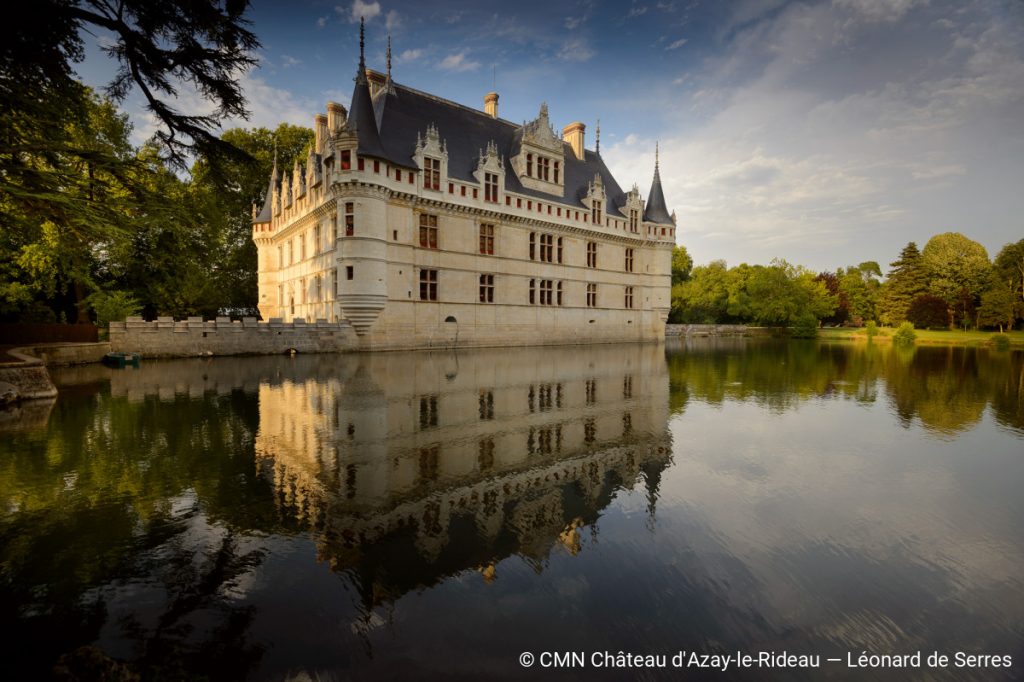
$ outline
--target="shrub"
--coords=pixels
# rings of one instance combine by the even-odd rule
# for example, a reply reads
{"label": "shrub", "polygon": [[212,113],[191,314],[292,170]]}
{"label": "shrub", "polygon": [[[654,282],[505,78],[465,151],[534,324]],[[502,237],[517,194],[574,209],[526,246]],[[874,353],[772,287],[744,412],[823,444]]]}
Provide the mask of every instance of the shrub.
{"label": "shrub", "polygon": [[89,296],[87,301],[95,312],[96,316],[96,325],[104,329],[110,322],[123,320],[129,316],[138,314],[140,307],[138,301],[128,293],[119,291],[107,292],[98,291]]}
{"label": "shrub", "polygon": [[948,329],[950,324],[948,305],[944,299],[928,294],[922,294],[913,299],[907,311],[907,318],[916,328],[925,329]]}
{"label": "shrub", "polygon": [[913,345],[917,336],[915,332],[913,323],[909,322],[904,322],[898,328],[893,337],[894,342],[901,345]]}
{"label": "shrub", "polygon": [[990,341],[996,350],[1008,350],[1010,346],[1010,336],[1004,333],[1000,333],[992,336]]}
{"label": "shrub", "polygon": [[803,313],[796,318],[791,327],[791,334],[792,338],[811,339],[816,338],[818,334],[818,319],[811,313]]}
{"label": "shrub", "polygon": [[865,325],[867,337],[870,339],[878,335],[879,331],[877,324],[874,320],[868,320]]}

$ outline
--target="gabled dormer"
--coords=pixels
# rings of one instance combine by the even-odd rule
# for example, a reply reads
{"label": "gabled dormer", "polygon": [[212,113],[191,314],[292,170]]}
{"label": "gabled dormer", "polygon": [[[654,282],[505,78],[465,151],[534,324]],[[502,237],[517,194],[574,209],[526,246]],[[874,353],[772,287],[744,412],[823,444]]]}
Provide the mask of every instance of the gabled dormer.
{"label": "gabled dormer", "polygon": [[597,226],[604,225],[608,208],[607,197],[602,176],[598,172],[589,184],[587,193],[581,202],[590,210],[590,221],[592,225]]}
{"label": "gabled dormer", "polygon": [[627,218],[627,230],[632,233],[639,234],[644,218],[645,203],[638,187],[635,183],[632,189],[624,196],[626,197],[625,204],[621,207],[621,211]]}
{"label": "gabled dormer", "polygon": [[480,150],[477,165],[473,175],[483,188],[483,195],[485,202],[500,203],[505,181],[505,170],[504,158],[499,156],[496,143],[492,140],[488,142],[486,150]]}
{"label": "gabled dormer", "polygon": [[549,121],[547,104],[542,104],[537,119],[523,124],[519,149],[518,153],[510,161],[521,183],[525,187],[559,196],[564,196],[564,168],[565,164],[563,140],[555,132]]}
{"label": "gabled dormer", "polygon": [[292,184],[293,200],[295,201],[304,196],[306,192],[305,179],[305,175],[297,157],[294,163],[292,179]]}
{"label": "gabled dormer", "polygon": [[437,128],[432,122],[427,128],[424,135],[417,134],[417,142],[413,159],[421,170],[421,180],[423,189],[442,191],[448,177],[448,154],[445,141],[441,139]]}

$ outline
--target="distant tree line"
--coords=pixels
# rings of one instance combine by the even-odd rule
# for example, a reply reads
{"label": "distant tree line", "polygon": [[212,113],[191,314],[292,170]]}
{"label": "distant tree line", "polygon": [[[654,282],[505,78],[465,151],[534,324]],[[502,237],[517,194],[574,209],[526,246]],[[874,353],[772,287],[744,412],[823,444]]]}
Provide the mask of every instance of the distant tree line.
{"label": "distant tree line", "polygon": [[769,325],[796,325],[801,317],[812,315],[823,324],[860,326],[871,320],[892,327],[908,321],[924,329],[972,328],[1013,329],[1024,317],[1024,239],[1004,246],[992,262],[983,245],[955,232],[934,235],[921,251],[913,241],[904,247],[884,277],[880,266],[874,260],[818,274],[777,259],[767,266],[743,264],[729,268],[723,260],[695,267],[681,245],[674,253],[671,321],[682,323],[751,323]]}

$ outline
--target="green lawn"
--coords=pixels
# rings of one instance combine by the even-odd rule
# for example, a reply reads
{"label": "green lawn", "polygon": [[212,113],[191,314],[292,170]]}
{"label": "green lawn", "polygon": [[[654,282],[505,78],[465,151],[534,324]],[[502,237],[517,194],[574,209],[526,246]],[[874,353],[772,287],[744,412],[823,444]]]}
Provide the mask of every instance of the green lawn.
{"label": "green lawn", "polygon": [[[975,346],[989,345],[992,336],[997,332],[989,331],[956,331],[914,330],[917,335],[916,343],[920,345],[952,345]],[[867,340],[865,328],[821,328],[819,332],[819,340]],[[1019,347],[1024,348],[1024,331],[1013,331],[1008,333],[1012,347]],[[882,327],[879,335],[875,337],[875,341],[886,342],[890,341],[895,329]]]}

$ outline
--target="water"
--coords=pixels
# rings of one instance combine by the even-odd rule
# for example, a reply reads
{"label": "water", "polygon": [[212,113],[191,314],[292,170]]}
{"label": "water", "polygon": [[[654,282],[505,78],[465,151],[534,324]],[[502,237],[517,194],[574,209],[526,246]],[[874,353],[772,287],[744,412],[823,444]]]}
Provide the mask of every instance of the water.
{"label": "water", "polygon": [[[817,670],[685,670],[685,679],[1020,679],[1024,666],[1024,354],[957,348],[920,349],[735,340],[658,345],[346,356],[313,356],[147,362],[138,371],[85,367],[57,371],[60,399],[0,416],[0,627],[6,634],[0,674],[5,680],[46,676],[62,656],[72,670],[124,661],[145,679],[304,679],[504,679],[681,678],[678,671],[593,669],[591,653],[778,652],[832,656],[926,652],[1011,655],[1012,669],[866,670],[823,661]],[[581,651],[588,667],[549,671],[520,668],[519,654]]]}

